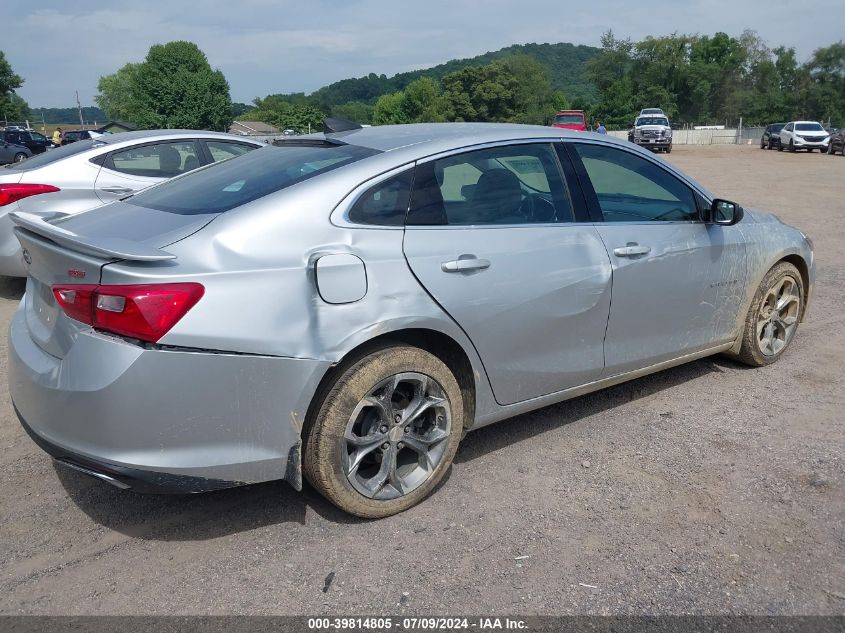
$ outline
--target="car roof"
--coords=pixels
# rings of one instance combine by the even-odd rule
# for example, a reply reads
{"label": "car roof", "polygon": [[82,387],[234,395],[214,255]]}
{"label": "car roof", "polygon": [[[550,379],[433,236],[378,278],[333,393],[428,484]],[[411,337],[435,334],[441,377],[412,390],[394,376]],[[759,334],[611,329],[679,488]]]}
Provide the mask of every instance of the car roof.
{"label": "car roof", "polygon": [[241,136],[237,136],[226,133],[201,130],[171,129],[167,130],[158,129],[160,130],[141,130],[108,134],[98,137],[98,142],[106,143],[112,145],[119,143],[143,140],[154,141],[152,140],[179,138],[220,138],[244,140],[250,140]]}
{"label": "car roof", "polygon": [[544,138],[584,138],[583,133],[566,129],[532,125],[493,123],[421,123],[416,124],[375,126],[325,135],[317,134],[299,138],[329,139],[370,148],[385,152],[408,149],[421,156],[429,154],[467,146],[512,140]]}

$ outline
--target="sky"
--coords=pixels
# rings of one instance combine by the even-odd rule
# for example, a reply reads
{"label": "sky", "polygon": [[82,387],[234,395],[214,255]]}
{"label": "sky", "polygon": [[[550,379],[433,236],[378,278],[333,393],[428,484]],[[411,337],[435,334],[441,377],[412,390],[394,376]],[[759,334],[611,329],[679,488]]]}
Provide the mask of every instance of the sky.
{"label": "sky", "polygon": [[601,34],[611,28],[617,37],[637,39],[674,33],[712,34],[721,31],[738,36],[746,27],[757,31],[769,45],[795,47],[800,62],[806,60],[815,49],[844,39],[845,0],[804,0],[795,19],[796,0],[583,0],[577,1],[517,0],[433,0],[410,2],[402,0],[227,0],[146,0],[142,2],[119,0],[40,0],[36,3],[4,1],[0,47],[15,72],[26,80],[17,92],[33,107],[72,107],[77,89],[83,106],[93,105],[99,77],[116,71],[126,63],[142,61],[151,45],[184,39],[196,43],[229,81],[232,101],[250,103],[256,96],[289,92],[310,92],[333,81],[375,73],[388,75],[428,67],[453,59],[470,57],[514,44],[567,42],[599,46]]}

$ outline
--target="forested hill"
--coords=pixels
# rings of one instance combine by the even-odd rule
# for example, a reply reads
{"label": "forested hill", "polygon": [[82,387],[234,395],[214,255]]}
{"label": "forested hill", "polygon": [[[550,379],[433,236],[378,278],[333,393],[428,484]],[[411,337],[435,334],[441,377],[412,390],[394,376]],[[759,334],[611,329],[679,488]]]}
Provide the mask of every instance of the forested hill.
{"label": "forested hill", "polygon": [[357,101],[372,104],[383,94],[402,90],[413,81],[424,76],[439,80],[446,74],[472,66],[482,66],[501,58],[525,53],[550,68],[552,88],[563,92],[567,98],[582,97],[592,100],[597,96],[596,89],[586,76],[585,62],[600,52],[599,48],[568,43],[546,44],[531,43],[523,45],[514,45],[468,59],[453,60],[427,69],[402,73],[389,77],[372,73],[365,77],[341,80],[319,89],[311,95],[312,101],[329,110],[334,105]]}

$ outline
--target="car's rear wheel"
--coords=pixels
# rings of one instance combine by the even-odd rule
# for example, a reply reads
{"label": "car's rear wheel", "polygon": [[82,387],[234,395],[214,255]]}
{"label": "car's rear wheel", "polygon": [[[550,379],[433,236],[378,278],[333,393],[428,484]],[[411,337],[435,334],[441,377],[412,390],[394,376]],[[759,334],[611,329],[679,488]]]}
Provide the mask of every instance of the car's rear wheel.
{"label": "car's rear wheel", "polygon": [[752,302],[745,323],[739,359],[750,366],[762,366],[775,362],[784,352],[795,336],[804,306],[805,291],[801,275],[795,266],[786,262],[781,262],[770,270],[764,277]]}
{"label": "car's rear wheel", "polygon": [[303,461],[304,473],[311,484],[328,499],[346,512],[366,518],[385,517],[410,508],[428,495],[448,471],[463,433],[463,403],[460,388],[450,369],[434,355],[415,347],[398,345],[374,351],[341,371],[327,392],[306,434]]}
{"label": "car's rear wheel", "polygon": [[26,153],[20,152],[16,154],[15,154],[13,159],[15,163],[18,163],[24,161],[27,157]]}
{"label": "car's rear wheel", "polygon": [[781,152],[784,149],[782,144],[780,140],[778,140],[777,145],[777,151]]}
{"label": "car's rear wheel", "polygon": [[761,140],[760,149],[766,149],[766,143],[762,138]]}

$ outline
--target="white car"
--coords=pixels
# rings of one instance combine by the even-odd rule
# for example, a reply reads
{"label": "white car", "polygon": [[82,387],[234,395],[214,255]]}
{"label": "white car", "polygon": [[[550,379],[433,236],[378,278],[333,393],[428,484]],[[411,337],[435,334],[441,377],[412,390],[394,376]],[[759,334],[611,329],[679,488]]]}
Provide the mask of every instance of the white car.
{"label": "white car", "polygon": [[75,214],[130,195],[157,183],[208,164],[236,156],[265,145],[259,142],[223,133],[185,130],[152,130],[103,135],[95,139],[83,139],[0,169],[0,276],[26,276],[21,248],[7,214],[17,210],[50,218]]}
{"label": "white car", "polygon": [[780,137],[778,147],[779,152],[787,148],[791,153],[801,148],[811,153],[813,149],[817,149],[822,153],[827,153],[830,135],[819,122],[807,121],[794,121],[786,124],[780,132]]}

